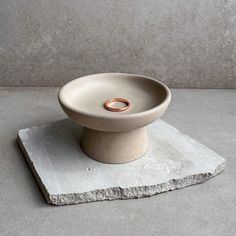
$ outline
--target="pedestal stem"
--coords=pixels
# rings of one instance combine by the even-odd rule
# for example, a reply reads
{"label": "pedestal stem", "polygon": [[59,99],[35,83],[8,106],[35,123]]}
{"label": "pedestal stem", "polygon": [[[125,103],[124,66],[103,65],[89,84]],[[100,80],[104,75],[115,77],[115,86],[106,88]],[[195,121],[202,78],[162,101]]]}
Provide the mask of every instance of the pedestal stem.
{"label": "pedestal stem", "polygon": [[146,127],[138,129],[127,132],[106,132],[94,130],[86,128],[83,128],[83,131],[81,141],[81,147],[85,154],[95,160],[107,163],[124,163],[132,161],[142,156],[146,152],[148,145],[148,141],[147,136]]}

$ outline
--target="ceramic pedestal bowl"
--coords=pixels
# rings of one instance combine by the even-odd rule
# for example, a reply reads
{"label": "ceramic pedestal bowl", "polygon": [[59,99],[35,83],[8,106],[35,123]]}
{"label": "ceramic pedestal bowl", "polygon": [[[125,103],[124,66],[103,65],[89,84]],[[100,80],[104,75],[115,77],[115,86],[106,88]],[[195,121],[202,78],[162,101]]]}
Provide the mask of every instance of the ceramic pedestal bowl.
{"label": "ceramic pedestal bowl", "polygon": [[[82,77],[74,80],[66,84],[60,91],[58,96],[60,104],[67,115],[78,124],[82,126],[83,130],[80,144],[84,153],[96,160],[107,163],[123,163],[132,161],[142,156],[146,151],[148,147],[148,140],[146,130],[146,126],[162,116],[169,104],[171,99],[171,94],[167,86],[158,81],[148,77],[138,75],[118,73],[104,73],[102,74],[95,74]],[[122,98],[114,101],[109,99]]]}

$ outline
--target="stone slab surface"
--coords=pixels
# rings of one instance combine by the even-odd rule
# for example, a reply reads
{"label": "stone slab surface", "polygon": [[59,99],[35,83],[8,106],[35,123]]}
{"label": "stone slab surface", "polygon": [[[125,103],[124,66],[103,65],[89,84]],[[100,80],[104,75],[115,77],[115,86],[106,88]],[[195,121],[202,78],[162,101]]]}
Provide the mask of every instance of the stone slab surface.
{"label": "stone slab surface", "polygon": [[148,131],[150,143],[149,150],[144,156],[137,160],[126,164],[106,164],[98,162],[87,157],[81,150],[79,145],[79,141],[82,128],[69,120],[66,119],[49,124],[20,130],[18,134],[18,141],[48,203],[59,205],[82,203],[94,201],[137,198],[151,196],[163,192],[177,189],[196,184],[201,183],[218,174],[224,169],[225,159],[198,142],[183,134],[167,123],[161,120],[154,123],[148,127]]}

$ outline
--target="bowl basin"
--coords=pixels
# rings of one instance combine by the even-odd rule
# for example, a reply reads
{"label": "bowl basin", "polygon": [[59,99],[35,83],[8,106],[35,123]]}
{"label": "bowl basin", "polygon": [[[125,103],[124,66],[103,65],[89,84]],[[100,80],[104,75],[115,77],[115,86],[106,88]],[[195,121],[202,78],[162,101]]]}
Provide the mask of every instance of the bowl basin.
{"label": "bowl basin", "polygon": [[[82,126],[95,130],[114,132],[122,132],[137,129],[147,125],[159,118],[166,110],[169,104],[171,97],[168,87],[162,83],[158,81],[148,77],[138,75],[118,73],[104,73],[85,76],[74,80],[66,84],[60,91],[58,96],[60,104],[67,115],[74,121]],[[111,112],[104,108],[104,102],[115,97],[126,98],[130,103],[130,109],[120,112]]]}
{"label": "bowl basin", "polygon": [[[132,161],[140,157],[146,152],[148,145],[147,131],[145,126],[151,123],[163,115],[167,108],[171,99],[171,95],[168,87],[158,81],[148,77],[137,75],[118,73],[104,73],[85,76],[70,82],[63,87],[59,92],[58,98],[61,105],[66,114],[73,120],[80,125],[84,127],[80,141],[80,145],[85,154],[96,160],[107,163],[124,163]],[[121,112],[114,112],[106,109],[104,105],[106,101],[117,97],[125,99],[130,103],[129,109]],[[110,105],[114,108],[121,108],[126,106],[121,102],[114,102]]]}

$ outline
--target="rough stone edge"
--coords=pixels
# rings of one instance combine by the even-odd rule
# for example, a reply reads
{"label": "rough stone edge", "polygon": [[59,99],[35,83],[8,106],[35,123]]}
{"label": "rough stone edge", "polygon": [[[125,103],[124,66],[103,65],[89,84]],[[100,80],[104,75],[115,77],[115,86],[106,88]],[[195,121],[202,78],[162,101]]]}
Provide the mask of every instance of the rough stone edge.
{"label": "rough stone edge", "polygon": [[194,175],[190,175],[180,179],[170,179],[167,183],[163,183],[155,185],[147,186],[142,186],[125,188],[117,187],[105,189],[98,189],[93,191],[81,193],[75,193],[51,195],[49,193],[49,203],[56,205],[64,205],[85,203],[97,201],[109,200],[126,199],[140,198],[145,197],[149,197],[161,193],[174,190],[193,185],[202,183],[219,174],[224,170],[225,165],[225,161],[221,162],[212,173],[202,173]]}

